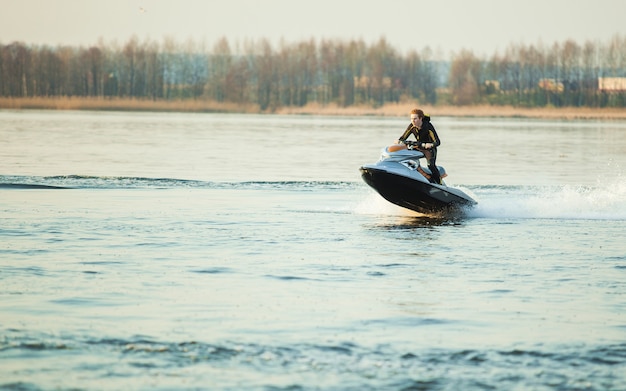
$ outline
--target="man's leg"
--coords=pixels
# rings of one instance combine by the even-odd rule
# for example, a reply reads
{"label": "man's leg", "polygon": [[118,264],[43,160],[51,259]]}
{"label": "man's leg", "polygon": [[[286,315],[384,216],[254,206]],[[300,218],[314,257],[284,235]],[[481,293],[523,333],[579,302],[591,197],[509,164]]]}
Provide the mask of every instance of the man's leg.
{"label": "man's leg", "polygon": [[429,167],[431,171],[432,175],[431,176],[431,181],[432,183],[441,184],[441,181],[440,174],[436,165],[436,163],[435,159],[432,159],[429,163]]}
{"label": "man's leg", "polygon": [[429,168],[431,171],[431,181],[432,183],[441,184],[441,181],[440,174],[436,165],[436,149],[431,149],[433,150],[427,150],[428,153],[425,153],[425,156],[428,162]]}

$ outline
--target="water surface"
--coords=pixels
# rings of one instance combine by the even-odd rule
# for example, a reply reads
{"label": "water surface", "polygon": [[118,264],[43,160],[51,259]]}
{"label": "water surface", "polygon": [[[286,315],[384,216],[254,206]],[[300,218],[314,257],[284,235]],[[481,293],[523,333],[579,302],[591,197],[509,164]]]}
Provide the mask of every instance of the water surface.
{"label": "water surface", "polygon": [[480,390],[484,389],[599,390],[626,389],[626,182],[622,174],[626,158],[626,122],[432,118],[443,143],[437,160],[450,174],[446,181],[475,196],[479,206],[458,217],[422,216],[387,203],[359,179],[358,166],[377,160],[381,147],[395,140],[405,127],[406,119],[243,115],[0,111],[0,388],[7,389],[371,389]]}

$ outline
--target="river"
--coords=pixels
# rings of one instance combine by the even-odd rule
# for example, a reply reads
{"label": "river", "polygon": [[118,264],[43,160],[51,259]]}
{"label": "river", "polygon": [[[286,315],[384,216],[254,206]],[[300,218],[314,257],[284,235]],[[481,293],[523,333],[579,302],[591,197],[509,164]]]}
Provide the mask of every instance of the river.
{"label": "river", "polygon": [[446,182],[472,195],[479,204],[459,217],[423,216],[388,203],[359,179],[359,166],[378,160],[381,148],[397,139],[408,123],[406,118],[0,110],[0,389],[102,389],[321,390],[615,390],[626,388],[626,121],[571,121],[436,117],[432,119],[442,140],[437,160],[449,174]]}

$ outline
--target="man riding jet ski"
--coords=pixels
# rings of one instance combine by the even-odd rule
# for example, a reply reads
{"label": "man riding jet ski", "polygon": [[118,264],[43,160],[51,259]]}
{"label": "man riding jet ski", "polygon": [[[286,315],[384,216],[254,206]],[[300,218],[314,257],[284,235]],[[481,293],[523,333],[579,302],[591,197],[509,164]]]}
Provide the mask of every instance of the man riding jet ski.
{"label": "man riding jet ski", "polygon": [[436,168],[437,148],[441,142],[434,126],[430,120],[430,116],[426,115],[421,109],[413,109],[410,114],[411,122],[398,140],[398,143],[404,143],[412,134],[417,142],[412,146],[424,153],[424,156],[432,173],[430,180],[433,183],[441,184],[440,176]]}
{"label": "man riding jet ski", "polygon": [[[477,202],[460,190],[446,186],[442,179],[447,176],[443,167],[436,166],[437,147],[441,144],[438,135],[428,116],[421,109],[412,109],[411,114],[411,122],[399,139],[397,144],[385,148],[378,163],[361,166],[360,170],[364,181],[390,202],[421,213],[427,213],[440,212],[473,205]],[[428,167],[422,167],[419,159],[425,159]],[[417,141],[406,141],[410,135],[414,135]]]}
{"label": "man riding jet ski", "polygon": [[[459,210],[465,207],[475,205],[476,201],[459,189],[448,187],[441,178],[439,183],[431,183],[432,173],[431,168],[420,165],[420,160],[425,158],[423,151],[415,149],[418,142],[406,141],[402,144],[395,144],[382,149],[380,160],[376,163],[363,165],[360,169],[361,175],[364,181],[384,198],[392,203],[421,213],[428,214]],[[437,166],[439,177],[444,179],[447,175],[443,167]]]}

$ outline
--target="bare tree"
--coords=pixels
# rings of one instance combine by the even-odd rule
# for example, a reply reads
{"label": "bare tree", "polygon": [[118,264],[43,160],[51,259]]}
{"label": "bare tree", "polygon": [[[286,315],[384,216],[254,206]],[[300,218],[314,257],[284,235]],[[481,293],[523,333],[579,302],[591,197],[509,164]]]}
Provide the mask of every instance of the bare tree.
{"label": "bare tree", "polygon": [[482,67],[482,62],[470,51],[464,50],[454,58],[451,65],[449,82],[452,95],[453,103],[459,105],[468,105],[480,102],[480,91],[479,84],[481,83]]}

